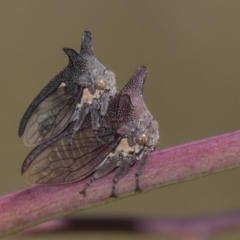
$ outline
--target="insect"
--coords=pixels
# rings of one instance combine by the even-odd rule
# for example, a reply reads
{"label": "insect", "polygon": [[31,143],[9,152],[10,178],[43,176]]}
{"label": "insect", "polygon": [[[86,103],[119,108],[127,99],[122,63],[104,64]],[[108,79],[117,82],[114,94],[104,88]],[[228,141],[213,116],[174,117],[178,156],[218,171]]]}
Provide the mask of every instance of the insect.
{"label": "insect", "polygon": [[70,122],[75,122],[73,128],[75,133],[80,128],[89,112],[91,113],[92,126],[96,134],[101,122],[102,117],[106,114],[110,98],[116,94],[116,82],[114,73],[106,69],[94,56],[92,41],[92,34],[86,30],[83,35],[80,54],[69,48],[63,49],[69,58],[69,65],[58,74],[47,84],[30,105],[26,111],[21,121],[19,128],[19,136],[23,136],[24,144],[28,146],[36,146],[52,138],[62,132]]}
{"label": "insect", "polygon": [[95,179],[101,178],[117,168],[113,181],[111,196],[117,196],[115,191],[116,183],[126,175],[132,165],[137,162],[137,166],[135,174],[136,178],[136,190],[140,190],[139,182],[139,178],[148,158],[150,152],[154,151],[159,138],[158,128],[158,124],[148,110],[143,99],[143,87],[147,71],[146,67],[141,66],[134,74],[125,87],[110,100],[107,112],[104,117],[105,125],[98,128],[98,135],[101,140],[98,144],[94,134],[94,130],[91,127],[91,121],[89,116],[86,117],[81,129],[77,131],[72,140],[72,144],[70,147],[67,140],[71,135],[74,128],[70,125],[58,136],[48,142],[38,146],[28,155],[22,166],[22,173],[27,172],[27,181],[31,184],[63,184],[78,181],[90,175],[89,180],[80,193],[86,196],[86,190]]}

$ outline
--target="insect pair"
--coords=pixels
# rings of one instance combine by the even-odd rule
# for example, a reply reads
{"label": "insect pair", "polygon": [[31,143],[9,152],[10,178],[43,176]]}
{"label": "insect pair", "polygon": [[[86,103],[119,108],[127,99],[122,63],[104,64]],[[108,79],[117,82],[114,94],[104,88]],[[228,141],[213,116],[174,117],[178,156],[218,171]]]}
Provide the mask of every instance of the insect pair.
{"label": "insect pair", "polygon": [[116,92],[116,81],[113,73],[105,68],[95,57],[93,52],[91,32],[84,32],[80,54],[71,49],[64,49],[69,58],[69,65],[54,78],[50,82],[40,93],[30,105],[22,119],[19,129],[19,136],[23,135],[24,143],[29,146],[36,146],[25,160],[22,166],[22,173],[27,172],[27,181],[31,184],[63,184],[78,181],[89,176],[88,182],[80,193],[86,196],[86,191],[92,181],[108,174],[116,168],[118,168],[114,176],[111,196],[115,196],[115,184],[126,175],[132,165],[137,162],[136,174],[136,190],[139,190],[139,177],[145,165],[149,155],[155,148],[159,138],[158,125],[149,112],[143,100],[143,87],[147,72],[146,67],[139,67],[122,91]]}

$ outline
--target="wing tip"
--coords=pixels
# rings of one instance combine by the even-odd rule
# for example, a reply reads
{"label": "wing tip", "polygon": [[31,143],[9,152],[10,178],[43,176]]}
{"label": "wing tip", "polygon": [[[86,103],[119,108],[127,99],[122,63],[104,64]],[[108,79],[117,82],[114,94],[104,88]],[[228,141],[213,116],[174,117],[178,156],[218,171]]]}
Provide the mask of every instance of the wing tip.
{"label": "wing tip", "polygon": [[25,125],[27,124],[23,123],[23,119],[22,119],[19,126],[18,131],[18,135],[20,138],[23,134],[25,129]]}
{"label": "wing tip", "polygon": [[27,168],[24,167],[24,162],[21,168],[21,175],[22,175],[26,172]]}

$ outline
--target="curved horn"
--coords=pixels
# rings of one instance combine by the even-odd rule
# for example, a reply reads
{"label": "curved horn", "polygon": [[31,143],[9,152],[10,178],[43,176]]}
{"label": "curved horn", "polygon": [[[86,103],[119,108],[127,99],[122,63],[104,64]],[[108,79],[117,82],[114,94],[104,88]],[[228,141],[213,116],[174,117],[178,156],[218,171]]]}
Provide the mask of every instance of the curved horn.
{"label": "curved horn", "polygon": [[67,55],[69,58],[69,60],[72,65],[79,65],[79,63],[81,59],[80,55],[74,50],[70,48],[63,48],[63,50]]}

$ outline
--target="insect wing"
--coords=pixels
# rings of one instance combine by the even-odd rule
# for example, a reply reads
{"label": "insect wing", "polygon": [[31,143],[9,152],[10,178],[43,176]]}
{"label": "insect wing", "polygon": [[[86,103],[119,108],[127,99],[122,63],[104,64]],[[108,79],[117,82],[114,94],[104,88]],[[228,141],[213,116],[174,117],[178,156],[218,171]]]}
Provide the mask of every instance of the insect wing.
{"label": "insect wing", "polygon": [[73,116],[82,93],[82,89],[78,90],[77,85],[73,83],[71,87],[67,86],[60,87],[56,90],[49,96],[42,101],[33,112],[28,121],[25,129],[23,139],[25,145],[30,146],[34,146],[40,144],[45,141],[55,136],[62,131],[63,131],[67,124],[73,120]]}
{"label": "insect wing", "polygon": [[[99,124],[99,115],[105,116],[108,107],[109,99],[115,95],[116,91],[116,83],[115,76],[112,72],[107,70],[94,56],[91,33],[86,31],[83,36],[80,54],[69,48],[63,48],[69,59],[69,65],[50,81],[50,82],[33,101],[22,118],[19,129],[19,136],[23,135],[24,144],[28,146],[35,146],[47,141],[63,131],[68,124],[69,123],[79,118],[77,131],[81,126],[82,121],[83,122],[88,111],[91,110],[93,118],[93,128],[97,129]],[[87,109],[85,112],[82,108],[83,103],[87,103]]]}
{"label": "insect wing", "polygon": [[[106,133],[100,136],[103,141],[98,143],[94,132],[91,127],[87,129],[78,131],[74,136],[70,135],[64,137],[58,140],[54,143],[48,146],[34,158],[27,171],[27,181],[31,184],[62,184],[80,180],[93,172],[104,160],[109,153],[112,152],[119,142],[119,139],[111,133]],[[28,158],[31,158],[31,152],[25,161],[28,162]],[[68,143],[72,136],[71,145]]]}

